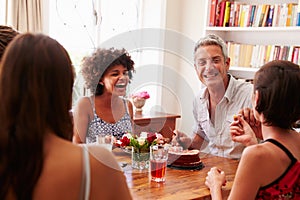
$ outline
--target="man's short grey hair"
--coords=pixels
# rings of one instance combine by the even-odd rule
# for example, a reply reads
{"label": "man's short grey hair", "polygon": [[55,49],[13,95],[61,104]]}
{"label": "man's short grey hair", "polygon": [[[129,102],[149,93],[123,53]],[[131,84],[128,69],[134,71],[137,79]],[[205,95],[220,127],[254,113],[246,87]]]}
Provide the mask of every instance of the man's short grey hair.
{"label": "man's short grey hair", "polygon": [[208,34],[208,35],[200,39],[196,44],[194,50],[194,57],[198,48],[204,46],[216,45],[221,47],[222,52],[225,59],[225,61],[228,57],[228,53],[227,46],[223,39],[220,37],[214,34]]}

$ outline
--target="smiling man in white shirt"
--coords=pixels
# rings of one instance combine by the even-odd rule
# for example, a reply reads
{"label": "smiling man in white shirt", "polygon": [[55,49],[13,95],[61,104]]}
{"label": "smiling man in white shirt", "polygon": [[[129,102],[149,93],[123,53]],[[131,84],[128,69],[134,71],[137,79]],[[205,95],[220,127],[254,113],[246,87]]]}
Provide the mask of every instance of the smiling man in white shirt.
{"label": "smiling man in white shirt", "polygon": [[195,122],[193,130],[194,134],[193,140],[191,139],[185,134],[176,130],[174,131],[176,135],[173,141],[177,141],[183,146],[195,149],[201,149],[203,144],[208,144],[208,150],[210,154],[224,157],[235,158],[240,158],[242,152],[244,148],[242,144],[232,141],[229,129],[229,125],[233,120],[233,116],[239,112],[243,107],[251,107],[252,84],[241,80],[237,80],[228,73],[230,62],[227,51],[227,47],[224,41],[219,37],[215,35],[208,35],[197,42],[194,51],[194,66],[199,79],[205,87],[200,90],[193,104],[193,113]]}

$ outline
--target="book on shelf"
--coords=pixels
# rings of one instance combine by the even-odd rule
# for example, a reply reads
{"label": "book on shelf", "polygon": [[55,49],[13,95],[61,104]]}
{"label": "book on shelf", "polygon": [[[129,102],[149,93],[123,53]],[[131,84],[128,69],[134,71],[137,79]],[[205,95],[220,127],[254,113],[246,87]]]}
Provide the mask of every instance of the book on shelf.
{"label": "book on shelf", "polygon": [[223,26],[225,27],[229,27],[229,23],[230,15],[231,2],[230,1],[226,1],[225,5],[224,18]]}
{"label": "book on shelf", "polygon": [[274,14],[274,5],[270,5],[269,10],[268,16],[267,19],[266,26],[271,27],[272,27],[273,18]]}
{"label": "book on shelf", "polygon": [[265,47],[266,49],[265,62],[269,62],[270,60],[271,55],[270,57],[271,54],[271,51],[272,45],[268,45]]}
{"label": "book on shelf", "polygon": [[264,9],[262,10],[265,11],[261,14],[263,14],[262,21],[259,22],[262,22],[258,25],[261,27],[265,27],[266,25],[267,20],[269,12],[270,6],[271,5],[266,4]]}
{"label": "book on shelf", "polygon": [[234,49],[236,48],[233,46],[237,45],[235,43],[228,41],[227,44],[228,56],[230,59],[230,66],[234,66],[235,60]]}
{"label": "book on shelf", "polygon": [[257,4],[257,10],[255,18],[253,23],[253,27],[258,27],[260,22],[260,19],[262,15],[263,4],[259,4],[258,6]]}
{"label": "book on shelf", "polygon": [[287,56],[286,54],[285,60],[292,60],[290,59],[291,57],[291,53],[293,49],[293,46],[287,46]]}
{"label": "book on shelf", "polygon": [[241,44],[238,43],[234,45],[235,49],[234,47],[234,57],[235,55],[234,62],[235,60],[234,65],[235,66],[239,66],[239,61],[240,57],[238,56],[240,56],[239,51],[240,53]]}
{"label": "book on shelf", "polygon": [[240,44],[239,52],[238,65],[239,66],[244,67],[244,61],[246,54],[245,55],[246,51],[246,46],[244,44]]}
{"label": "book on shelf", "polygon": [[292,14],[291,25],[292,26],[296,26],[297,24],[297,11],[298,5],[297,4],[293,4]]}
{"label": "book on shelf", "polygon": [[290,46],[289,49],[288,57],[287,60],[292,61],[293,52],[294,48],[294,46]]}
{"label": "book on shelf", "polygon": [[230,41],[231,42],[227,42],[228,50],[228,55],[231,60],[231,66],[243,67],[247,67],[258,68],[268,62],[274,60],[288,60],[293,62],[297,64],[299,61],[300,55],[300,46],[274,45],[263,45],[243,44]]}
{"label": "book on shelf", "polygon": [[234,25],[234,18],[235,12],[234,7],[235,5],[232,1],[231,3],[230,10],[229,23],[229,27],[233,27]]}
{"label": "book on shelf", "polygon": [[297,14],[296,25],[296,26],[300,26],[300,0],[298,0]]}
{"label": "book on shelf", "polygon": [[216,26],[218,26],[222,27],[224,22],[225,9],[226,5],[226,1],[222,1],[218,4],[217,13],[218,13],[217,18],[217,22]]}
{"label": "book on shelf", "polygon": [[279,58],[280,46],[276,45],[275,45],[273,54],[273,58],[274,60],[278,60]]}
{"label": "book on shelf", "polygon": [[240,7],[241,4],[238,2],[234,2],[234,26],[237,27],[239,26]]}
{"label": "book on shelf", "polygon": [[275,45],[271,45],[270,54],[269,60],[267,61],[270,61],[274,60],[274,57]]}
{"label": "book on shelf", "polygon": [[298,64],[299,58],[298,60],[299,56],[299,47],[294,47],[292,58],[292,62],[296,64]]}
{"label": "book on shelf", "polygon": [[282,27],[286,26],[287,16],[288,9],[287,7],[287,3],[282,3],[284,4],[280,4],[280,8],[279,19],[278,26]]}
{"label": "book on shelf", "polygon": [[265,57],[266,49],[264,45],[259,45],[259,51],[258,55],[257,66],[255,67],[259,67],[263,65],[264,63],[265,65]]}
{"label": "book on shelf", "polygon": [[240,10],[239,25],[240,27],[244,27],[245,25],[244,26],[245,22],[245,17],[247,10],[248,9],[250,9],[246,6],[248,5],[242,4],[240,6]]}
{"label": "book on shelf", "polygon": [[292,3],[288,3],[287,6],[287,13],[286,26],[292,26],[292,22],[291,24],[292,18],[292,14],[293,4]]}
{"label": "book on shelf", "polygon": [[283,49],[283,53],[282,58],[283,60],[287,60],[288,58],[289,51],[290,47],[288,46],[284,46]]}
{"label": "book on shelf", "polygon": [[215,26],[216,24],[216,15],[218,3],[218,0],[211,0],[210,9],[210,13],[209,26]]}
{"label": "book on shelf", "polygon": [[259,57],[261,45],[254,45],[253,50],[253,52],[251,56],[251,61],[250,65],[252,68],[256,68],[259,67]]}
{"label": "book on shelf", "polygon": [[254,45],[253,50],[251,57],[251,61],[250,66],[254,68],[257,67],[257,62],[259,47],[259,45]]}
{"label": "book on shelf", "polygon": [[299,53],[300,55],[300,49],[298,52],[298,56],[296,60],[294,61],[297,61],[296,65],[297,63],[300,67],[300,58],[299,60],[300,56]]}
{"label": "book on shelf", "polygon": [[253,26],[253,21],[254,23],[256,13],[257,11],[256,7],[258,6],[255,5],[251,5],[251,12],[249,21],[248,26],[251,27]]}
{"label": "book on shelf", "polygon": [[244,27],[248,27],[250,22],[251,12],[252,6],[250,5],[246,5],[245,14],[244,23]]}
{"label": "book on shelf", "polygon": [[239,66],[239,59],[240,45],[239,43],[231,42],[227,42],[228,50],[228,55],[230,59],[231,66]]}
{"label": "book on shelf", "polygon": [[209,26],[230,27],[275,27],[296,26],[300,26],[300,0],[299,0],[298,4],[294,3],[280,3],[268,4],[264,3],[258,4],[249,4],[236,1],[228,0],[211,0],[209,5],[210,11],[208,23],[209,23]]}
{"label": "book on shelf", "polygon": [[278,25],[279,20],[280,6],[279,4],[275,4],[274,7],[273,16],[272,25],[273,27],[277,27]]}
{"label": "book on shelf", "polygon": [[244,61],[244,65],[242,66],[247,67],[251,67],[251,61],[253,49],[253,45],[249,44],[246,44],[246,49]]}
{"label": "book on shelf", "polygon": [[287,52],[288,48],[287,46],[281,45],[280,47],[279,58],[277,59],[282,60],[286,60],[287,56]]}
{"label": "book on shelf", "polygon": [[220,2],[218,2],[216,7],[215,22],[215,26],[219,26],[220,16]]}

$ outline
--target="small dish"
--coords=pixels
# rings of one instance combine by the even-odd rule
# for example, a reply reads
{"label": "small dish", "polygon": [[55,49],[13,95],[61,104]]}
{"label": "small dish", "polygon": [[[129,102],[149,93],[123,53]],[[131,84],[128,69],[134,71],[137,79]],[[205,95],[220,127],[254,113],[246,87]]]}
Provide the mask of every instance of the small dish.
{"label": "small dish", "polygon": [[132,147],[130,146],[126,146],[128,147],[121,147],[122,150],[126,153],[130,153],[131,155],[132,151]]}

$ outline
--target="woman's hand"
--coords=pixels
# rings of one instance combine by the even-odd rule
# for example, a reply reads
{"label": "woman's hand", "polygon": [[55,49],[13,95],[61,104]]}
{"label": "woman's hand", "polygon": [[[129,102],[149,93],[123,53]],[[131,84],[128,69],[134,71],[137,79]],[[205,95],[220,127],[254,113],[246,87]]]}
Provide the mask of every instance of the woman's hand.
{"label": "woman's hand", "polygon": [[250,126],[254,132],[257,138],[262,139],[263,139],[262,137],[261,126],[261,122],[254,117],[254,114],[252,109],[250,108],[243,108],[245,109],[240,110],[239,115],[243,116],[243,118]]}
{"label": "woman's hand", "polygon": [[205,185],[210,189],[211,193],[212,199],[222,199],[221,195],[221,187],[226,185],[225,172],[221,170],[216,167],[212,167],[208,173],[206,178]]}
{"label": "woman's hand", "polygon": [[239,114],[239,115],[235,117],[235,120],[231,123],[230,128],[230,133],[233,141],[236,142],[242,143],[243,145],[248,146],[259,143],[257,141],[256,135],[251,127],[243,117],[243,116]]}

